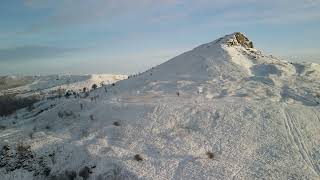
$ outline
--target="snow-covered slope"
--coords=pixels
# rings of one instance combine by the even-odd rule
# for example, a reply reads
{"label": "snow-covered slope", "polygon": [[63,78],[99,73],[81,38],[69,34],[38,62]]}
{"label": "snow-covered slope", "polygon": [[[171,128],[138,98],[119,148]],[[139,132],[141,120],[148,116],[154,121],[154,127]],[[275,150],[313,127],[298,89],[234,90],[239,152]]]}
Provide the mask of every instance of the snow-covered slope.
{"label": "snow-covered slope", "polygon": [[0,141],[3,148],[0,155],[0,174],[3,179],[132,179],[320,179],[320,66],[316,64],[306,64],[292,63],[269,56],[254,48],[252,43],[241,33],[234,33],[207,44],[202,45],[170,60],[141,74],[91,92],[87,98],[74,98],[45,101],[36,104],[34,109],[22,110],[12,117],[3,118],[0,122],[2,129],[0,133]]}
{"label": "snow-covered slope", "polygon": [[99,86],[104,85],[111,84],[117,81],[122,80],[127,78],[127,75],[105,74],[92,74],[90,75],[58,75],[36,76],[6,76],[0,77],[1,82],[0,85],[0,89],[2,94],[17,94],[20,96],[28,96],[36,94],[55,95],[58,89],[70,90],[78,92],[78,91],[82,91],[83,88],[91,89],[92,85],[95,84]]}

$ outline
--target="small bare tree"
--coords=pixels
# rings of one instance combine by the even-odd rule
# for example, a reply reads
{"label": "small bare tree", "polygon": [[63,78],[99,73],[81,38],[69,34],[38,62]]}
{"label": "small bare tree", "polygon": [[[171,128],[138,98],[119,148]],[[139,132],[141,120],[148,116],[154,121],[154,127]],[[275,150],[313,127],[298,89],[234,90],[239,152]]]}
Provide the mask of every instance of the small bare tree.
{"label": "small bare tree", "polygon": [[97,84],[93,84],[92,86],[92,90],[93,88],[94,90],[97,89],[98,85],[97,87]]}

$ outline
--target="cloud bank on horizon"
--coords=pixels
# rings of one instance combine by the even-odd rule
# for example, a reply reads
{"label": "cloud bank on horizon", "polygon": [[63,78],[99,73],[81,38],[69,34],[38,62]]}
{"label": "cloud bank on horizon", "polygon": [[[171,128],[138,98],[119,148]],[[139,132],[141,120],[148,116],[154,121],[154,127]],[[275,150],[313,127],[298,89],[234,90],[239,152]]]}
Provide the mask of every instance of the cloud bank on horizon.
{"label": "cloud bank on horizon", "polygon": [[12,0],[0,2],[0,74],[21,72],[32,73],[40,66],[44,73],[59,73],[64,72],[77,73],[108,72],[112,71],[119,72],[135,72],[159,63],[179,53],[234,31],[243,31],[256,42],[261,49],[283,56],[310,54],[318,54],[320,37],[316,34],[320,31],[320,0],[271,0],[267,1],[251,0],[226,0],[222,2],[217,0],[89,0]]}

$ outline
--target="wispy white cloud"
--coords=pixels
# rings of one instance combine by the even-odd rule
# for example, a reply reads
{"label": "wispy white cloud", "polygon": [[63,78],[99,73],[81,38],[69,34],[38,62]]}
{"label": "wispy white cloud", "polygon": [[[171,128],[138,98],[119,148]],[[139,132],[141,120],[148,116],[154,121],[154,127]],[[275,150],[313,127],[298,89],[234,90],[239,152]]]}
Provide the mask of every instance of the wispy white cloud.
{"label": "wispy white cloud", "polygon": [[[302,21],[315,20],[320,20],[320,0],[271,0],[267,1],[255,0],[225,0],[223,1],[217,0],[133,0],[57,0],[53,1],[49,0],[25,0],[25,5],[30,8],[50,8],[54,10],[54,14],[48,18],[47,23],[35,23],[30,30],[31,32],[51,28],[60,28],[64,26],[92,23],[99,21],[103,21],[107,23],[111,20],[120,17],[129,16],[138,16],[142,21],[157,23],[162,22],[187,20],[206,11],[208,17],[205,18],[228,23],[243,21],[245,23],[294,23]],[[216,10],[219,14],[215,14]]]}

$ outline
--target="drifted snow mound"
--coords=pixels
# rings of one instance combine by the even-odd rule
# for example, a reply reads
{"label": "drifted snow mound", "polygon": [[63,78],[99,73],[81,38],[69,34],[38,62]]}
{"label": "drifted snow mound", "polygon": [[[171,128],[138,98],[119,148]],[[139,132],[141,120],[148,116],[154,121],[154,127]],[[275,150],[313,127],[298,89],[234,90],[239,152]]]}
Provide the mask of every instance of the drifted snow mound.
{"label": "drifted snow mound", "polygon": [[234,33],[189,51],[143,73],[93,91],[85,98],[74,98],[45,101],[36,104],[34,108],[19,111],[11,117],[1,118],[0,142],[3,147],[0,153],[0,176],[4,179],[157,179],[308,179],[320,179],[320,66],[316,64],[292,63],[268,56],[253,47],[253,43],[241,33]]}

